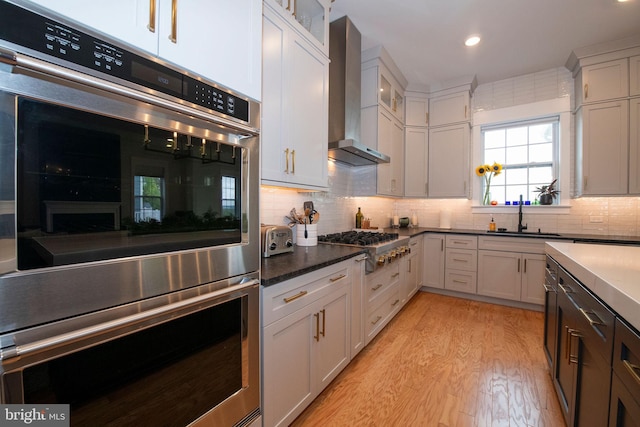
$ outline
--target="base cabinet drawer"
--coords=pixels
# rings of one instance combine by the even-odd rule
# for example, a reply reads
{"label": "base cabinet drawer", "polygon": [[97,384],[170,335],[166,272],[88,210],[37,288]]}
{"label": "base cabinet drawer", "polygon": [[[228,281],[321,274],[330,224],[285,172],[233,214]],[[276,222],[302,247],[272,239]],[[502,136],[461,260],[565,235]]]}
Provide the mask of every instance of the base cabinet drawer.
{"label": "base cabinet drawer", "polygon": [[449,270],[447,269],[445,273],[445,289],[469,293],[476,293],[477,289],[476,288],[477,276],[476,272],[457,270]]}
{"label": "base cabinet drawer", "polygon": [[366,330],[366,344],[368,344],[386,325],[393,317],[401,307],[401,300],[398,286],[389,289],[385,296],[381,298],[376,304],[372,306],[368,313],[365,326]]}

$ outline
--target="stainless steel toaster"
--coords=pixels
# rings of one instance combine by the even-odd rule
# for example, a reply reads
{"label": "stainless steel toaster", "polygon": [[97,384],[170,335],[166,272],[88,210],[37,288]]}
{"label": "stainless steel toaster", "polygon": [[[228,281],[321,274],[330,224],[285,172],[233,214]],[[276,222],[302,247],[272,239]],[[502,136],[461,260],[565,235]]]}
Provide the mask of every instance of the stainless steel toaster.
{"label": "stainless steel toaster", "polygon": [[261,225],[261,239],[262,257],[269,257],[278,254],[292,252],[294,251],[293,237],[293,233],[291,228],[287,226],[273,225]]}

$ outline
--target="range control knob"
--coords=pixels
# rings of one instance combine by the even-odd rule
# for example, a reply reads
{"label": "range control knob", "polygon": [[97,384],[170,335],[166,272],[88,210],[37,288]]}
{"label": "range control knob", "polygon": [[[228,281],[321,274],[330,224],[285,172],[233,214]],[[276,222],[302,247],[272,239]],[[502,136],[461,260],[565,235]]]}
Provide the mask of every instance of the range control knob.
{"label": "range control knob", "polygon": [[382,266],[384,265],[386,261],[386,257],[384,255],[377,257],[377,264],[378,266]]}
{"label": "range control knob", "polygon": [[269,249],[271,250],[275,250],[277,247],[276,243],[274,242],[273,242],[269,245]]}
{"label": "range control knob", "polygon": [[293,245],[293,244],[292,240],[288,239],[290,240],[287,240],[286,245],[288,247],[292,247]]}

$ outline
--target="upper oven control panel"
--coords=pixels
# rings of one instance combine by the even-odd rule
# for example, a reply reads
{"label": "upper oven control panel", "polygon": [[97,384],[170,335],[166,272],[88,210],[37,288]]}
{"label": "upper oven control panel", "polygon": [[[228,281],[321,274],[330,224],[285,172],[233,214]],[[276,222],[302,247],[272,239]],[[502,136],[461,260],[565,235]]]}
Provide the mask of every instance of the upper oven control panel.
{"label": "upper oven control panel", "polygon": [[13,44],[12,49],[28,48],[27,52],[19,50],[20,53],[33,56],[33,51],[65,61],[65,66],[74,69],[81,67],[131,82],[192,103],[200,107],[249,123],[249,102],[225,90],[184,74],[157,62],[133,53],[111,42],[99,39],[69,26],[4,1],[0,0],[0,40]]}

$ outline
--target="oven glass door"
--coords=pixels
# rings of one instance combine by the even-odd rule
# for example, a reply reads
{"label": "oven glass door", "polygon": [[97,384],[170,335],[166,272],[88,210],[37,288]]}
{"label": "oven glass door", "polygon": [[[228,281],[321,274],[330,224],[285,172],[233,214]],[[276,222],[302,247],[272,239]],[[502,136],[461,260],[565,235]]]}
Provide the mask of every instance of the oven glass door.
{"label": "oven glass door", "polygon": [[229,299],[224,302],[88,348],[84,347],[33,363],[21,370],[5,373],[3,381],[6,403],[41,404],[69,404],[71,409],[70,419],[73,426],[115,425],[120,426],[185,426],[203,417],[213,416],[212,420],[240,421],[249,409],[258,408],[259,400],[236,402],[236,408],[224,414],[206,414],[211,410],[234,399],[248,399],[242,393],[248,386],[256,390],[259,384],[251,384],[258,368],[256,355],[257,329],[254,311],[257,292],[255,286],[250,294]]}
{"label": "oven glass door", "polygon": [[17,101],[17,201],[18,269],[23,270],[69,264],[241,243],[247,226],[243,192],[247,151],[225,134],[208,131],[207,138],[192,136],[188,131],[178,132],[20,97]]}

